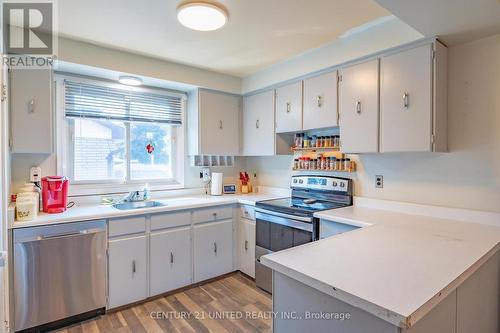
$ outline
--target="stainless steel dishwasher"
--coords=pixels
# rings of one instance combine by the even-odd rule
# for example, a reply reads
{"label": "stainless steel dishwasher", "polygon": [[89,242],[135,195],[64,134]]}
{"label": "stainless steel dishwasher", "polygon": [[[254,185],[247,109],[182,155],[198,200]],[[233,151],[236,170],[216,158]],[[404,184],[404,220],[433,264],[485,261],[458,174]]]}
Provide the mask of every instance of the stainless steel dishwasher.
{"label": "stainless steel dishwasher", "polygon": [[13,233],[13,245],[14,257],[13,261],[14,297],[14,326],[15,331],[33,328],[39,328],[43,331],[56,328],[72,322],[83,320],[105,312],[106,299],[106,226],[105,221],[89,221],[46,226],[15,229]]}

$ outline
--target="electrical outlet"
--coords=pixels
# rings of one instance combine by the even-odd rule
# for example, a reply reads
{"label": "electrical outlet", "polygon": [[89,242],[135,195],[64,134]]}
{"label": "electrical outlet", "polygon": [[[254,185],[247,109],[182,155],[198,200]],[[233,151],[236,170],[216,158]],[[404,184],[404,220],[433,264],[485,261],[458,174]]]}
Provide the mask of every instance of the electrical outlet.
{"label": "electrical outlet", "polygon": [[210,168],[206,167],[203,167],[201,171],[201,178],[202,178],[204,182],[208,182],[210,180],[211,176]]}
{"label": "electrical outlet", "polygon": [[383,175],[376,175],[375,178],[375,187],[378,188],[383,188]]}
{"label": "electrical outlet", "polygon": [[35,167],[31,167],[30,172],[30,182],[40,182],[41,180],[41,167],[37,167],[39,166]]}

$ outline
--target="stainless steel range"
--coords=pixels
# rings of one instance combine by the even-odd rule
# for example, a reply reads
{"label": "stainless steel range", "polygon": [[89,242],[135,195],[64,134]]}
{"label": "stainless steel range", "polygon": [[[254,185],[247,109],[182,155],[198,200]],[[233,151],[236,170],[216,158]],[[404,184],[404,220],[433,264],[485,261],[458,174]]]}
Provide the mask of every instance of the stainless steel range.
{"label": "stainless steel range", "polygon": [[291,177],[291,185],[292,193],[290,198],[261,201],[256,203],[256,231],[255,276],[257,286],[271,293],[272,289],[272,271],[260,263],[260,257],[267,254],[311,242],[319,239],[319,219],[312,217],[315,212],[348,206],[352,205],[352,179],[324,176],[309,176],[301,175]]}

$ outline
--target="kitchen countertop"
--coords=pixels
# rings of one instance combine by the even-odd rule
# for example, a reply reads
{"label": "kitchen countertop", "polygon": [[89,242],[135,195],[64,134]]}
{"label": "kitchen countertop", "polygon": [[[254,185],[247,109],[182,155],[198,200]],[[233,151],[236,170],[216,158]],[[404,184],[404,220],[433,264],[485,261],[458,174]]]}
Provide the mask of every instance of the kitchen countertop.
{"label": "kitchen countertop", "polygon": [[[500,249],[500,227],[453,220],[364,207],[352,206],[316,213],[316,217],[361,227],[353,231],[340,234],[318,241],[265,256],[260,259],[263,264],[277,271],[349,304],[362,309],[399,327],[408,328],[412,326],[477,270],[483,264]],[[500,214],[496,218],[500,223]]]}
{"label": "kitchen countertop", "polygon": [[165,206],[126,210],[118,210],[110,205],[96,204],[78,204],[73,207],[68,209],[63,213],[55,214],[39,213],[36,219],[31,221],[15,222],[9,224],[9,229],[38,226],[61,223],[75,222],[89,220],[106,219],[120,217],[146,214],[198,208],[207,207],[218,205],[238,204],[253,205],[258,201],[281,198],[287,196],[279,193],[254,193],[250,194],[231,194],[218,196],[202,195],[191,195],[176,197],[153,199],[167,205]]}

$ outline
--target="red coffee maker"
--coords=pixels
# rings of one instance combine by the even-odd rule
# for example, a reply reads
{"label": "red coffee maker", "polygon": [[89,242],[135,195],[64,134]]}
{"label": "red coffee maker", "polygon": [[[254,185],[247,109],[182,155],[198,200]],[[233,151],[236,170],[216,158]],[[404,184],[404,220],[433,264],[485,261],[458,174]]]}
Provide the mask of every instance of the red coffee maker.
{"label": "red coffee maker", "polygon": [[67,206],[68,180],[65,176],[48,176],[42,178],[42,197],[43,211],[50,214],[53,213],[60,213],[65,211]]}

